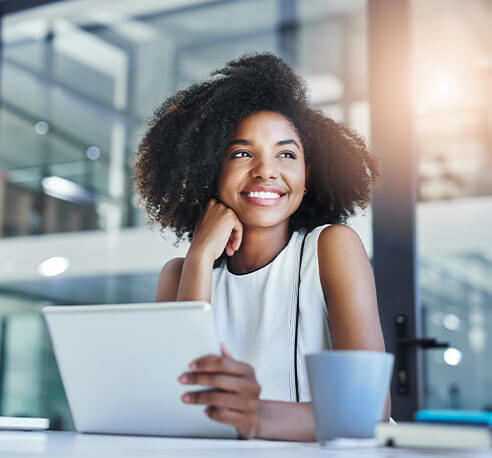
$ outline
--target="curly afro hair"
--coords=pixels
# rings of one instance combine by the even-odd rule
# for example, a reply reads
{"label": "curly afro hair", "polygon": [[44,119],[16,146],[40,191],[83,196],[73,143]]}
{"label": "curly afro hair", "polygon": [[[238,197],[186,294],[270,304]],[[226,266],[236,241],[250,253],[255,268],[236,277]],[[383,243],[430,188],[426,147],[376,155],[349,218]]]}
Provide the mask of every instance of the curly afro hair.
{"label": "curly afro hair", "polygon": [[284,61],[270,53],[247,55],[227,63],[225,67],[212,72],[209,80],[195,84],[165,100],[149,122],[149,128],[138,149],[135,166],[135,179],[137,188],[151,221],[174,230],[178,239],[192,239],[196,221],[202,214],[208,201],[216,196],[222,158],[237,126],[241,120],[258,111],[270,111],[280,113],[290,121],[298,133],[304,148],[306,164],[311,164],[308,193],[289,221],[289,233],[301,229],[311,229],[324,223],[342,223],[360,207],[364,208],[369,202],[372,188],[378,176],[376,159],[369,153],[363,140],[351,130],[327,117],[309,105],[305,82],[294,73]]}

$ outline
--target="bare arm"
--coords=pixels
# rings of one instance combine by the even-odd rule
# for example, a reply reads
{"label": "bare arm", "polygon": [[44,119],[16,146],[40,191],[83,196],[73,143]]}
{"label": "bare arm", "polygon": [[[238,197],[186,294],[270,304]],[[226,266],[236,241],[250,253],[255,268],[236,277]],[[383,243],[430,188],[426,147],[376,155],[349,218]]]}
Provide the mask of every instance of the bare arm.
{"label": "bare arm", "polygon": [[175,258],[165,264],[161,271],[158,284],[156,302],[177,301],[184,301],[201,300],[211,303],[211,290],[213,261],[208,261],[205,256],[196,255],[189,251],[185,258]]}
{"label": "bare arm", "polygon": [[278,401],[260,400],[258,412],[258,420],[255,437],[265,439],[270,439],[290,441],[316,441],[315,426],[311,402],[302,402],[298,403]]}
{"label": "bare arm", "polygon": [[[337,225],[326,228],[320,235],[318,244],[320,277],[328,308],[331,324],[333,347],[337,349],[363,349],[385,351],[379,319],[373,275],[366,253],[358,236],[349,227]],[[305,441],[314,441],[316,436],[311,403],[299,403],[259,400],[256,421],[255,437],[267,439]],[[196,251],[190,248],[186,258],[183,262],[179,287],[174,283],[178,300],[210,300],[211,288],[211,277],[214,258],[207,255],[208,251],[201,249],[208,244],[196,244]],[[194,393],[192,398],[194,403],[229,407],[226,400],[210,399],[211,393],[199,394]],[[223,378],[223,373],[211,378],[209,374],[206,385],[219,386],[214,377]],[[217,420],[233,424],[231,419],[213,417]],[[386,414],[389,418],[389,397]],[[171,266],[167,269],[162,269],[171,272]]]}
{"label": "bare arm", "polygon": [[[328,308],[328,313],[330,318],[333,349],[349,349],[370,350],[384,352],[385,348],[378,311],[375,282],[371,265],[361,241],[357,234],[349,226],[339,225],[333,225],[324,229],[320,235],[318,247],[319,254],[320,277]],[[391,408],[389,392],[384,418],[389,419]]]}
{"label": "bare arm", "polygon": [[156,298],[156,302],[173,302],[177,300],[177,294],[181,276],[184,260],[184,258],[174,258],[167,262],[161,270],[158,282]]}
{"label": "bare arm", "polygon": [[[346,226],[336,225],[324,229],[319,238],[318,245],[320,278],[328,307],[332,334],[333,349],[363,349],[381,351],[385,349],[379,318],[373,273],[363,245],[356,233]],[[257,437],[268,439],[311,441],[316,440],[315,429],[311,403],[301,403],[266,401],[260,401]],[[389,419],[391,408],[389,394],[384,418]]]}
{"label": "bare arm", "polygon": [[188,301],[199,300],[211,303],[212,274],[214,262],[225,249],[229,256],[239,249],[242,238],[242,225],[233,211],[213,198],[208,203],[204,214],[196,226],[193,239],[185,258],[176,258],[168,262],[161,271],[157,291],[157,301]]}
{"label": "bare arm", "polygon": [[214,259],[207,256],[199,252],[195,252],[190,249],[184,261],[176,300],[181,301],[186,301],[199,300],[211,303],[212,276]]}

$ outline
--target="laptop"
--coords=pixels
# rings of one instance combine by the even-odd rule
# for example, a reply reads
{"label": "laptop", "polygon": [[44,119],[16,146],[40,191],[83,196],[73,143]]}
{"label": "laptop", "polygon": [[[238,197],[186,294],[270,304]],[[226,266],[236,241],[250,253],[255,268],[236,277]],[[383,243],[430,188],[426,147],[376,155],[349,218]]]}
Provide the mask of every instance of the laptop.
{"label": "laptop", "polygon": [[188,370],[188,364],[194,359],[207,354],[220,354],[211,305],[205,302],[172,302],[166,303],[75,306],[49,306],[42,309],[48,328],[64,387],[77,431],[85,433],[96,433],[223,438],[238,438],[235,427],[211,420],[204,412],[206,406],[184,404],[180,397],[185,391],[207,389],[211,387],[183,385],[177,381],[178,376]]}

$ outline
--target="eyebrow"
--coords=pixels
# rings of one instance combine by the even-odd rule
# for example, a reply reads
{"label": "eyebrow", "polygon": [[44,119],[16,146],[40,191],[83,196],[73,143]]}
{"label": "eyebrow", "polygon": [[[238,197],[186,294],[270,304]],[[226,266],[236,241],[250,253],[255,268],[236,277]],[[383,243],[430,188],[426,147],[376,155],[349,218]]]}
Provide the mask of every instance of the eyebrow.
{"label": "eyebrow", "polygon": [[[234,139],[229,142],[227,146],[231,146],[236,144],[248,146],[253,146],[253,143],[248,140],[242,139]],[[276,143],[277,146],[280,146],[288,144],[295,144],[300,151],[300,148],[297,142],[293,139],[285,139],[287,140],[282,140]]]}

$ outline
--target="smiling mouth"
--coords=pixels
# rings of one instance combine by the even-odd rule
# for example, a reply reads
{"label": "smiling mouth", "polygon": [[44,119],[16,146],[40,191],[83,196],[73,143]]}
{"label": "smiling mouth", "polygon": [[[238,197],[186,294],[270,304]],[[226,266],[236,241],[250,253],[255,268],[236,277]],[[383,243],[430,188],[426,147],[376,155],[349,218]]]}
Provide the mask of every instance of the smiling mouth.
{"label": "smiling mouth", "polygon": [[259,206],[269,206],[277,204],[286,194],[282,194],[271,192],[242,192],[241,195],[248,203]]}
{"label": "smiling mouth", "polygon": [[283,194],[275,192],[255,191],[251,191],[253,192],[242,192],[241,194],[245,195],[252,198],[272,199],[276,199],[285,195],[285,193]]}

